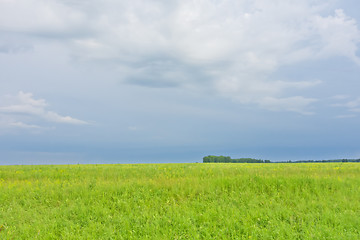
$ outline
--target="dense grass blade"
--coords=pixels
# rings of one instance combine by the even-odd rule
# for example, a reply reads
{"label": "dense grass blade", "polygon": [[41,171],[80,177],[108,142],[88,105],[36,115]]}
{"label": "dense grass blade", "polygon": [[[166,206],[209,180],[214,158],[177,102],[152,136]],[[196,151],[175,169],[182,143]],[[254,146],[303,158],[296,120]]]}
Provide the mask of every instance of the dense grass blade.
{"label": "dense grass blade", "polygon": [[150,164],[128,165],[78,165],[56,166],[0,166],[0,239],[6,239],[360,239],[360,164],[354,163],[288,164],[219,164]]}

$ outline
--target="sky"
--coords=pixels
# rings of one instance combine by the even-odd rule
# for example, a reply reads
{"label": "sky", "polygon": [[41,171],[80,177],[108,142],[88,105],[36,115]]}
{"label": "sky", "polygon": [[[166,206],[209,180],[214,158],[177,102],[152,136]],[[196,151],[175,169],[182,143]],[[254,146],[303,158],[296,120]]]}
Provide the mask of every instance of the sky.
{"label": "sky", "polygon": [[0,164],[150,163],[200,162],[205,155],[225,155],[234,158],[249,157],[278,161],[314,159],[360,158],[360,146],[358,138],[360,131],[360,10],[360,2],[356,0],[305,0],[301,1],[233,0],[132,0],[0,0]]}

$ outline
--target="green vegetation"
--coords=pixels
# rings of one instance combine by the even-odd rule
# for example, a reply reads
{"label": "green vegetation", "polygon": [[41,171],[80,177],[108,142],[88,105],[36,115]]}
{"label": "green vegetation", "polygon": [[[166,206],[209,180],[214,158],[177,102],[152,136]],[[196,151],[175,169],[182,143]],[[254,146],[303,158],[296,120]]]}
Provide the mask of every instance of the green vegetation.
{"label": "green vegetation", "polygon": [[[203,163],[271,163],[271,161],[269,160],[265,160],[250,158],[244,158],[232,159],[231,157],[227,156],[218,156],[211,155],[203,157]],[[307,160],[291,161],[287,161],[287,163],[327,163],[334,162],[332,163],[341,162],[360,162],[360,159],[335,159],[333,160]],[[285,163],[283,162],[272,162],[275,163]]]}
{"label": "green vegetation", "polygon": [[[304,160],[294,161],[291,163],[313,163],[311,162],[317,163],[324,162],[322,163],[331,162],[360,162],[360,159],[336,159],[332,160]],[[289,162],[291,162],[290,160]]]}
{"label": "green vegetation", "polygon": [[203,157],[203,163],[270,163],[270,161],[269,160],[265,160],[249,158],[244,158],[232,159],[231,157],[227,156],[220,156],[208,155],[210,156]]}
{"label": "green vegetation", "polygon": [[242,164],[194,164],[97,165],[39,166],[0,166],[0,239],[266,239],[360,239],[360,164],[356,163]]}

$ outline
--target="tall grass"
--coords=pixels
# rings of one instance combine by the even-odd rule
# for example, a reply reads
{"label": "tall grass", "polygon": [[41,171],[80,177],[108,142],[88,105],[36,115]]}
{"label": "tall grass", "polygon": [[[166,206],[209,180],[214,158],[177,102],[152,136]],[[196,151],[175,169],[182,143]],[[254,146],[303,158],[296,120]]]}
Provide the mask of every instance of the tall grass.
{"label": "tall grass", "polygon": [[121,165],[78,165],[56,166],[0,166],[0,239],[360,239],[360,163],[260,164],[233,164],[155,164]]}

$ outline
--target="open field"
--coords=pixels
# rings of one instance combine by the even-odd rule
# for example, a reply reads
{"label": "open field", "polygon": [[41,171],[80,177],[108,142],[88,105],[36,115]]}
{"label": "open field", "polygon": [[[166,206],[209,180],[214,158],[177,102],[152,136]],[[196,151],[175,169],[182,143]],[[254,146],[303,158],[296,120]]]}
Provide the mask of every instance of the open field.
{"label": "open field", "polygon": [[197,164],[148,164],[126,165],[78,165],[56,166],[0,166],[0,239],[360,239],[360,163],[262,164]]}

